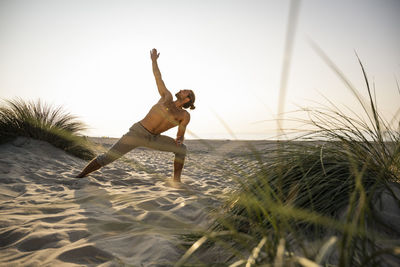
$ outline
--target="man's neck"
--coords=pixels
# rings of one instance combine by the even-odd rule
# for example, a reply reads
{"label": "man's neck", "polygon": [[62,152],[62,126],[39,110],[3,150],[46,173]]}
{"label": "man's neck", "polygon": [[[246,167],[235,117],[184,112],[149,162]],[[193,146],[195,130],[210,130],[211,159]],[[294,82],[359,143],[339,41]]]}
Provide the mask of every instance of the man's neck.
{"label": "man's neck", "polygon": [[182,102],[178,99],[174,101],[175,106],[180,109],[182,109],[183,103],[180,103]]}

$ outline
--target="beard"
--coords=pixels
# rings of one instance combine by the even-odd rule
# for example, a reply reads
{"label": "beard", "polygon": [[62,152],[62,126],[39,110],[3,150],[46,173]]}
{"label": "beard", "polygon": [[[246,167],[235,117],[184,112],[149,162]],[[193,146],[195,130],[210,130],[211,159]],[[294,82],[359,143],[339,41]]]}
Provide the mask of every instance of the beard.
{"label": "beard", "polygon": [[182,99],[181,95],[179,93],[179,92],[175,94],[176,98],[180,100]]}

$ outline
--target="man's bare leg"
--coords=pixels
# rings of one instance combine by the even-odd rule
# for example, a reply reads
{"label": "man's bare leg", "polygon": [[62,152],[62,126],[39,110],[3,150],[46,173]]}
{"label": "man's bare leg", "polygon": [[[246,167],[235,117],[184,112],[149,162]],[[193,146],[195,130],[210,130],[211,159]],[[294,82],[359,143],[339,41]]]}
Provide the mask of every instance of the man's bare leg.
{"label": "man's bare leg", "polygon": [[181,175],[183,167],[184,164],[182,160],[179,160],[175,159],[174,162],[174,179],[173,177],[174,182],[181,182]]}
{"label": "man's bare leg", "polygon": [[82,178],[89,174],[90,173],[97,170],[102,167],[97,161],[96,158],[92,160],[91,160],[88,164],[82,171],[79,175],[76,176],[76,178]]}

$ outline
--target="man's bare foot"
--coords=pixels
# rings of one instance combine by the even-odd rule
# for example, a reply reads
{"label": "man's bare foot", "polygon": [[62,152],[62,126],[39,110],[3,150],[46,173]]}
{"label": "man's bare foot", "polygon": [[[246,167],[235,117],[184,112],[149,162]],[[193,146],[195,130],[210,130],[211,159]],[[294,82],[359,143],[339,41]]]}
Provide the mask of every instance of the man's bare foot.
{"label": "man's bare foot", "polygon": [[167,179],[166,181],[166,185],[170,187],[176,188],[180,189],[178,188],[182,188],[183,184],[179,181],[175,181],[174,179]]}

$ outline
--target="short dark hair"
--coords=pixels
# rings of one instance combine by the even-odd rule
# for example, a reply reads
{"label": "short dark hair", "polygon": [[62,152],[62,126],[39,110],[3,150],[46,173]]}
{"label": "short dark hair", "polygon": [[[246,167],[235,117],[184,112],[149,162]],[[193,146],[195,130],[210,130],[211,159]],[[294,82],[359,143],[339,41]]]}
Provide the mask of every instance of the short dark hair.
{"label": "short dark hair", "polygon": [[194,103],[195,101],[195,95],[193,91],[191,90],[189,90],[189,94],[188,96],[190,100],[191,101],[189,101],[183,105],[183,108],[187,109],[188,108],[193,109],[191,110],[195,109]]}

